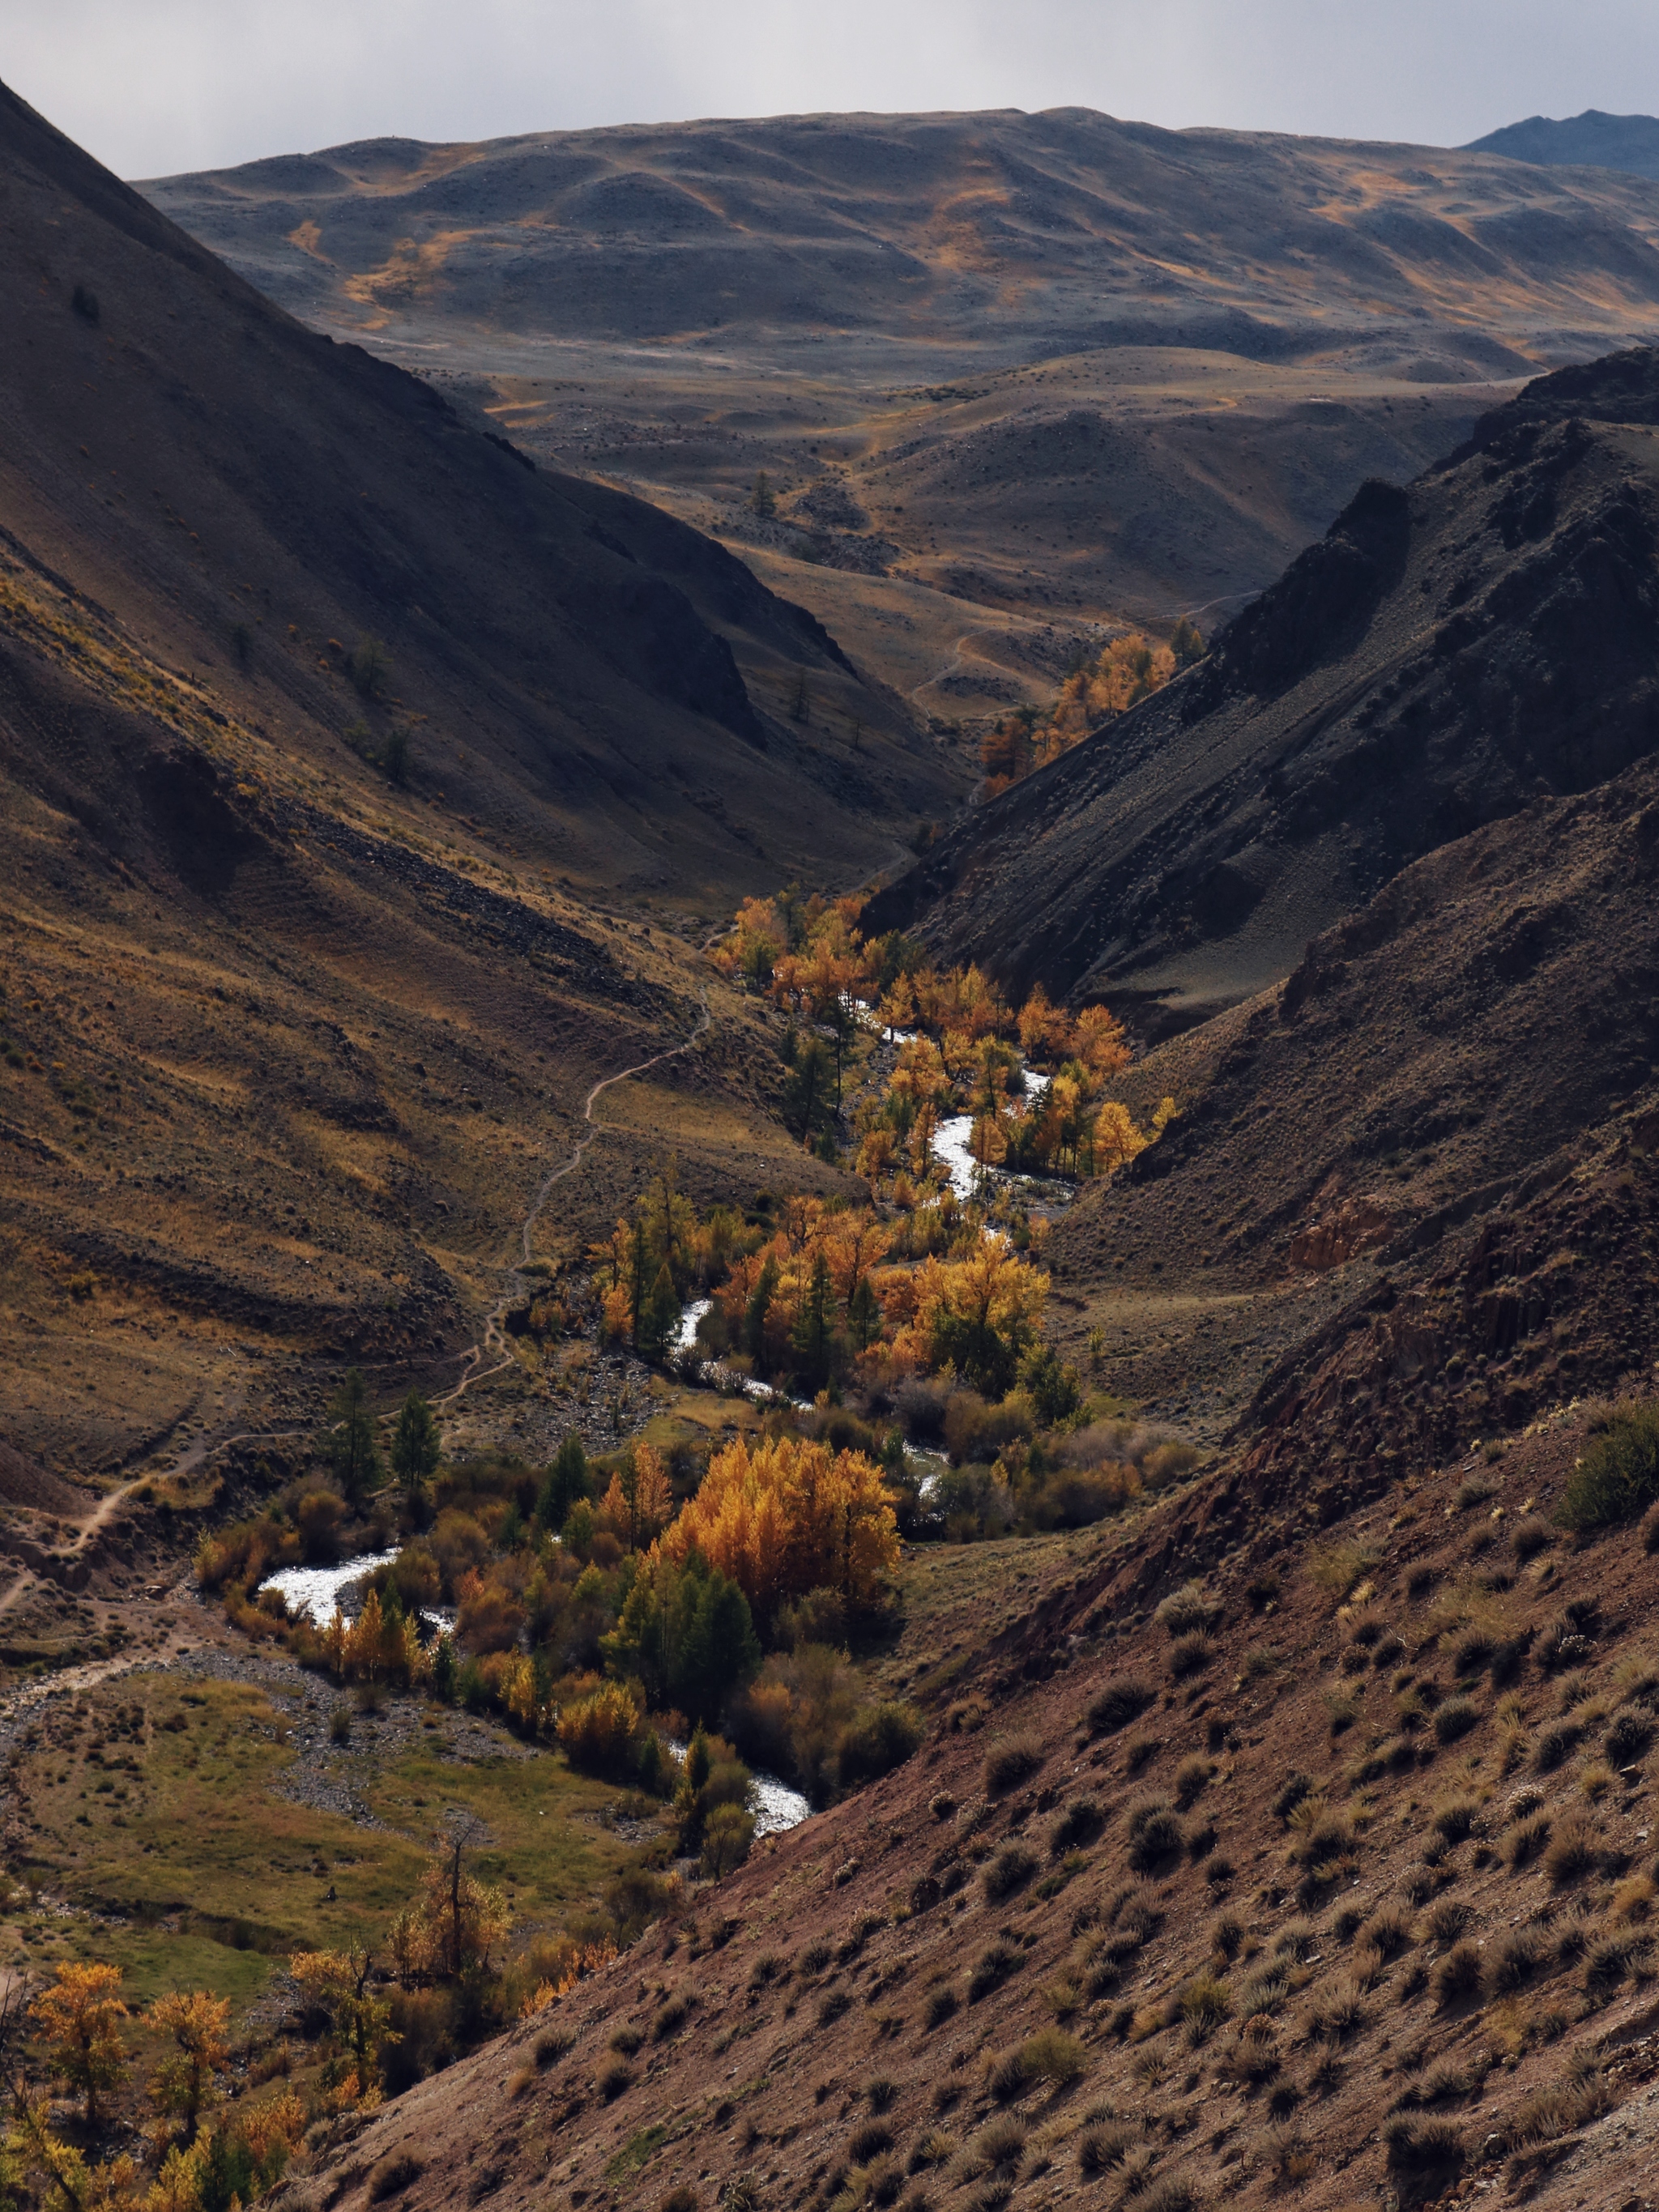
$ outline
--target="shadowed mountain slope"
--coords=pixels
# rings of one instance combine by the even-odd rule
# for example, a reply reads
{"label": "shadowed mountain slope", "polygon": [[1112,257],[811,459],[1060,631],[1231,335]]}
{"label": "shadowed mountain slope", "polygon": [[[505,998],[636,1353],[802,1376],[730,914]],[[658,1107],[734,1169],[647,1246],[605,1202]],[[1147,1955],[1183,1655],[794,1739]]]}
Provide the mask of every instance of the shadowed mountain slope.
{"label": "shadowed mountain slope", "polygon": [[[13,218],[0,264],[10,337],[1,370],[0,503],[16,558],[67,575],[158,653],[208,669],[224,702],[265,724],[284,757],[356,779],[355,757],[403,729],[420,802],[481,817],[514,840],[518,854],[592,884],[718,907],[734,880],[769,882],[811,859],[819,872],[856,872],[890,853],[890,827],[947,799],[952,786],[898,707],[865,690],[826,632],[710,541],[627,496],[538,469],[420,381],[294,323],[8,94],[0,97],[0,152]],[[783,712],[803,672],[867,733],[858,756],[799,742]],[[354,689],[346,660],[367,634],[382,641],[389,668]]]}
{"label": "shadowed mountain slope", "polygon": [[1144,706],[976,812],[871,907],[870,926],[916,927],[942,951],[982,959],[1012,984],[1111,999],[1154,1035],[1194,1021],[1287,975],[1310,939],[1361,904],[1410,860],[1543,793],[1581,792],[1614,775],[1659,744],[1659,356],[1644,350],[1543,380],[1481,422],[1468,447],[1407,489],[1369,483],[1319,544],[1218,637],[1208,659]]}
{"label": "shadowed mountain slope", "polygon": [[1539,115],[1498,130],[1470,143],[1464,151],[1498,155],[1530,164],[1601,167],[1652,179],[1659,177],[1659,118],[1640,114],[1616,115],[1589,108],[1576,118],[1557,120]]}
{"label": "shadowed mountain slope", "polygon": [[[8,94],[0,100],[0,1357],[7,1378],[0,1441],[50,1474],[106,1474],[199,1454],[209,1432],[293,1433],[345,1359],[364,1364],[377,1390],[456,1382],[548,1176],[571,1157],[592,1085],[686,1041],[710,1008],[697,1048],[606,1105],[619,1123],[539,1216],[540,1258],[568,1256],[676,1139],[690,1186],[746,1191],[789,1141],[763,1109],[776,1060],[694,957],[702,917],[798,866],[852,876],[893,850],[892,833],[956,787],[902,713],[862,685],[826,634],[708,540],[629,497],[535,470],[402,371],[302,329]],[[819,711],[810,734],[769,708],[809,671]],[[653,927],[580,903],[578,886],[653,905]],[[857,756],[823,727],[830,700],[862,720]]]}

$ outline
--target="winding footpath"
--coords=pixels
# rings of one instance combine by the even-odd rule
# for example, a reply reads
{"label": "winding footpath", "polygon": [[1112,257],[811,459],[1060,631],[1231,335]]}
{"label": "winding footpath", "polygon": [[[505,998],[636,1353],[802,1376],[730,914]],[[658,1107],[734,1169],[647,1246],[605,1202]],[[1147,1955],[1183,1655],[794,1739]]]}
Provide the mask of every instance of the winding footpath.
{"label": "winding footpath", "polygon": [[[506,1313],[529,1291],[526,1270],[532,1257],[532,1242],[535,1228],[556,1185],[575,1170],[607,1125],[595,1119],[595,1105],[608,1089],[690,1051],[712,1026],[713,1018],[705,993],[699,1020],[690,1036],[678,1044],[596,1082],[586,1096],[582,1115],[587,1129],[566,1160],[544,1177],[519,1231],[521,1259],[507,1267],[506,1288],[487,1317],[483,1335],[465,1354],[462,1375],[453,1389],[431,1401],[435,1409],[454,1404],[471,1385],[501,1371],[513,1363],[503,1326]],[[289,1440],[312,1433],[309,1430],[286,1429],[282,1431],[240,1431],[197,1438],[185,1451],[171,1472],[190,1473],[215,1454],[238,1444]],[[77,1524],[70,1557],[81,1558],[109,1524],[130,1493],[155,1474],[149,1468],[104,1495]],[[49,1679],[58,1684],[81,1686],[134,1662],[118,1661],[94,1664]],[[3,1617],[40,1578],[25,1565],[0,1596],[0,1617]],[[0,1704],[1,1717],[19,1701],[15,1696]],[[493,1365],[483,1363],[498,1352]]]}

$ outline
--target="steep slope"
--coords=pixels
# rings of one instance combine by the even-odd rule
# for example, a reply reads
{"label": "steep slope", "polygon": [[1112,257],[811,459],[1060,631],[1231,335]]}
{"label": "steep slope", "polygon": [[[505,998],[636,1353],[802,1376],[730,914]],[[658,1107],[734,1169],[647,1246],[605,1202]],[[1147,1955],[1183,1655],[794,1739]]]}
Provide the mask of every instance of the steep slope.
{"label": "steep slope", "polygon": [[1642,350],[1540,380],[1481,423],[1467,447],[1406,489],[1368,484],[1320,543],[1218,637],[1207,660],[1132,714],[974,814],[870,908],[870,927],[918,928],[939,950],[982,959],[1013,985],[1110,1000],[1153,1035],[1191,1024],[1287,975],[1310,938],[1359,905],[1413,859],[1543,794],[1584,790],[1614,775],[1658,743],[1659,356]]}
{"label": "steep slope", "polygon": [[[1459,2184],[1547,2208],[1646,2202],[1659,2057],[1650,1984],[1653,1578],[1630,1532],[1564,1550],[1527,1507],[1551,1508],[1588,1433],[1583,1415],[1551,1422],[1502,1457],[1397,1480],[1369,1507],[1337,1497],[1321,1536],[1281,1515],[1202,1537],[1200,1489],[1122,1538],[1091,1540],[1075,1577],[958,1669],[926,1747],[901,1771],[759,1850],[749,1864],[514,2033],[325,2136],[276,2206],[442,2205],[825,2208],[1105,2204],[1238,2205],[1438,2203]],[[1595,1792],[1577,1801],[1567,1758],[1582,1743]],[[1206,1578],[1162,1619],[1150,1609],[1190,1572]]]}
{"label": "steep slope", "polygon": [[[360,778],[353,757],[403,732],[420,805],[479,815],[513,840],[519,857],[593,885],[715,906],[732,878],[769,881],[802,865],[853,872],[889,856],[891,827],[947,800],[952,785],[899,709],[866,691],[826,634],[710,542],[626,496],[538,471],[419,381],[303,330],[5,93],[0,99],[0,146],[12,219],[0,260],[11,339],[1,369],[0,499],[15,558],[68,577],[159,657],[211,667],[222,705],[268,725],[285,758]],[[785,712],[803,673],[862,744],[805,742]],[[355,689],[345,663],[368,635],[390,661],[380,681],[360,660]]]}
{"label": "steep slope", "polygon": [[1153,1051],[1129,1078],[1137,1104],[1173,1091],[1184,1110],[1164,1142],[1109,1189],[1088,1189],[1050,1241],[1074,1349],[1098,1326],[1113,1386],[1170,1411],[1199,1409],[1295,1481],[1310,1467],[1433,1465],[1471,1439],[1522,1426],[1559,1398],[1617,1388],[1652,1358],[1652,1109],[1659,1102],[1659,931],[1653,890],[1659,845],[1659,763],[1648,760],[1584,797],[1532,804],[1413,864],[1364,908],[1315,940],[1285,984]]}
{"label": "steep slope", "polygon": [[[555,1265],[677,1141],[690,1183],[748,1194],[787,1141],[763,1109],[776,1066],[753,1020],[699,969],[701,917],[796,866],[852,875],[893,850],[892,828],[945,802],[953,785],[902,714],[864,689],[827,636],[711,544],[633,500],[531,469],[403,373],[301,329],[6,94],[0,96],[0,296],[9,339],[0,360],[0,1351],[7,1376],[0,1439],[31,1468],[106,1478],[177,1466],[186,1481],[222,1437],[305,1433],[343,1364],[362,1362],[377,1393],[458,1383],[538,1199],[538,1258]],[[697,1045],[604,1107],[624,1124],[561,1184],[593,1084],[687,1042]],[[580,904],[576,886],[666,906],[685,935]],[[818,706],[810,732],[768,709],[809,672]],[[492,1419],[555,1423],[544,1397],[499,1405],[478,1393]],[[832,698],[860,726],[857,754],[823,729]]]}
{"label": "steep slope", "polygon": [[1659,118],[1640,114],[1617,115],[1589,108],[1577,117],[1559,120],[1537,116],[1498,130],[1470,143],[1466,151],[1498,155],[1530,164],[1601,167],[1648,178],[1659,178]]}
{"label": "steep slope", "polygon": [[[377,141],[149,183],[155,204],[294,312],[482,402],[517,443],[557,465],[616,481],[727,538],[770,584],[812,607],[854,658],[947,724],[1040,695],[1081,625],[1199,610],[1206,629],[1269,582],[1370,476],[1407,479],[1455,445],[1514,379],[1659,334],[1659,197],[1645,179],[1521,165],[1480,153],[1202,130],[1170,132],[1079,108],[1048,112],[787,117],[545,133],[472,145]],[[986,611],[1055,623],[1054,641],[986,626]],[[761,469],[781,497],[771,524],[744,511]]]}

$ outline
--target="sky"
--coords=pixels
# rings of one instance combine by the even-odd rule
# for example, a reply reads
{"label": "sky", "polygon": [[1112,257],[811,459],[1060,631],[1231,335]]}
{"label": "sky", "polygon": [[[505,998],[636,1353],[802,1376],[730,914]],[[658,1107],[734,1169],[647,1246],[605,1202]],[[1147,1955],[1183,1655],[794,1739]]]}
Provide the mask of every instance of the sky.
{"label": "sky", "polygon": [[1455,145],[1533,113],[1659,112],[1659,6],[1652,0],[4,0],[0,8],[0,77],[110,167],[130,179],[167,174],[379,136],[466,141],[539,130],[803,112],[1085,106],[1175,128],[1197,125]]}

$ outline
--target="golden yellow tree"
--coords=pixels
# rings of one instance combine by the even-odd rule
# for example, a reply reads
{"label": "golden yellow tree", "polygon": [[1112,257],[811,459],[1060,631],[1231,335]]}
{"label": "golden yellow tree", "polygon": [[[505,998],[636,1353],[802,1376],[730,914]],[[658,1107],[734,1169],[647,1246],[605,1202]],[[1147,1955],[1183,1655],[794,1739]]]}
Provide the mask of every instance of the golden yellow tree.
{"label": "golden yellow tree", "polygon": [[813,1588],[834,1587],[854,1608],[870,1605],[900,1556],[896,1522],[878,1467],[863,1454],[831,1449],[817,1441],[785,1437],[764,1441],[752,1450],[741,1437],[716,1454],[698,1491],[659,1541],[661,1553],[678,1565],[695,1547],[713,1567],[739,1585],[757,1613],[770,1620],[781,1603]]}
{"label": "golden yellow tree", "polygon": [[1037,984],[1020,1011],[1018,1027],[1021,1048],[1031,1058],[1063,1060],[1071,1048],[1073,1024],[1063,1008],[1052,1006],[1042,984]]}
{"label": "golden yellow tree", "polygon": [[230,2004],[204,1990],[169,1992],[155,2001],[147,2014],[149,2027],[167,2039],[162,2056],[150,2077],[148,2094],[159,2115],[179,2127],[186,2147],[196,2138],[204,2106],[215,2099],[218,2075],[229,2057],[226,2035]]}
{"label": "golden yellow tree", "polygon": [[1073,1051],[1076,1060],[1098,1080],[1117,1073],[1128,1065],[1132,1056],[1122,1026],[1103,1005],[1085,1008],[1076,1020]]}
{"label": "golden yellow tree", "polygon": [[108,1965],[65,1962],[58,1966],[56,1984],[35,1999],[31,2009],[48,2040],[50,2070],[82,2096],[88,2126],[97,2125],[99,2093],[118,2087],[125,2075],[125,2057],[120,2023],[130,2016],[118,1994],[122,1979],[120,1968]]}

